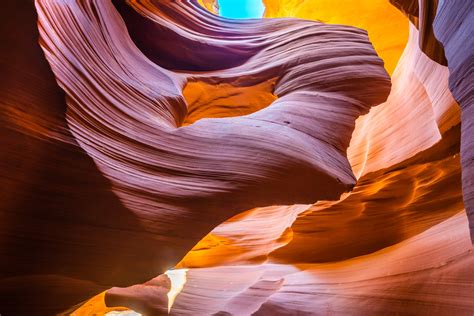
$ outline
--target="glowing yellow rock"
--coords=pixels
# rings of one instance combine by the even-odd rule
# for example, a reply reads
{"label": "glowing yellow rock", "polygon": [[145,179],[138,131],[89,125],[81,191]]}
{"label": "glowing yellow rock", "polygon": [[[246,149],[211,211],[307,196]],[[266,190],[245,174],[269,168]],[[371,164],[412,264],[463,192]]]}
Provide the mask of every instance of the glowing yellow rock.
{"label": "glowing yellow rock", "polygon": [[386,0],[304,0],[263,0],[266,7],[265,17],[269,18],[280,17],[294,17],[321,21],[326,23],[352,25],[367,30],[371,41],[380,57],[384,60],[386,69],[391,75],[395,67],[407,42],[408,36],[408,21],[405,16]]}
{"label": "glowing yellow rock", "polygon": [[[408,19],[397,9],[386,0],[362,0],[358,1],[350,0],[262,0],[266,8],[263,16],[267,18],[286,17],[293,17],[320,21],[332,24],[342,24],[355,26],[367,30],[371,41],[380,57],[384,60],[386,69],[391,75],[395,68],[408,39]],[[213,13],[217,14],[218,10],[217,0],[199,0],[200,4]]]}
{"label": "glowing yellow rock", "polygon": [[211,12],[215,14],[218,14],[219,9],[218,2],[215,0],[198,0],[198,3],[205,8]]}

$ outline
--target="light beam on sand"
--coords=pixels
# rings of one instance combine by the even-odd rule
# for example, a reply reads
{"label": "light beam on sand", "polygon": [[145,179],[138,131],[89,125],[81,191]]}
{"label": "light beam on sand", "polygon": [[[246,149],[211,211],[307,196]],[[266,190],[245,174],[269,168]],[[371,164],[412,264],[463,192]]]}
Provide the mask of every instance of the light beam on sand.
{"label": "light beam on sand", "polygon": [[180,293],[183,288],[185,283],[186,283],[186,276],[188,269],[176,269],[172,270],[169,270],[164,273],[169,277],[169,278],[171,282],[171,288],[167,295],[168,295],[168,312],[170,312],[171,308],[172,307],[176,297]]}

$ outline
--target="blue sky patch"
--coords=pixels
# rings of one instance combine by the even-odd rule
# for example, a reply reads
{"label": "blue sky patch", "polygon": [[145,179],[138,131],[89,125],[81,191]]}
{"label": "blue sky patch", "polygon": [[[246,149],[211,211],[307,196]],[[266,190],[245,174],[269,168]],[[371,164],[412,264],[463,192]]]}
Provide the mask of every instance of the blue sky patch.
{"label": "blue sky patch", "polygon": [[230,18],[240,19],[249,18],[261,18],[263,15],[265,9],[262,0],[218,0],[219,6],[219,15],[223,17]]}

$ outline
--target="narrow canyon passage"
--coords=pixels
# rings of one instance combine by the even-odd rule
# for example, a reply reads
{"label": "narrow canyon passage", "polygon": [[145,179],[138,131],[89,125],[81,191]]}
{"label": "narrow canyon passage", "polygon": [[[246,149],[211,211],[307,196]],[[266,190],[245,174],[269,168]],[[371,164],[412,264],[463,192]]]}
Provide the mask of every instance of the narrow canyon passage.
{"label": "narrow canyon passage", "polygon": [[6,0],[1,32],[6,44],[0,56],[2,76],[9,79],[0,85],[3,153],[0,157],[0,255],[0,315],[348,315],[470,315],[474,314],[473,195],[472,88],[468,29],[472,28],[472,8],[467,1],[351,0],[176,0],[38,0],[22,3]]}

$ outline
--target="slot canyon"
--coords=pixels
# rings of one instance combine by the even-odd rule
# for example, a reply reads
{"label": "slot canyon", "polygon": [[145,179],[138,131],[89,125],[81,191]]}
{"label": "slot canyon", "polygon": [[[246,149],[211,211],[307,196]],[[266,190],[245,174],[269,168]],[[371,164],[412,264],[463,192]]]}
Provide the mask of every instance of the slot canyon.
{"label": "slot canyon", "polygon": [[474,12],[472,0],[270,0],[240,1],[194,0],[3,0],[1,9],[0,166],[0,316],[43,315],[142,315],[147,316],[172,315],[299,315],[474,315],[474,109],[473,102]]}

